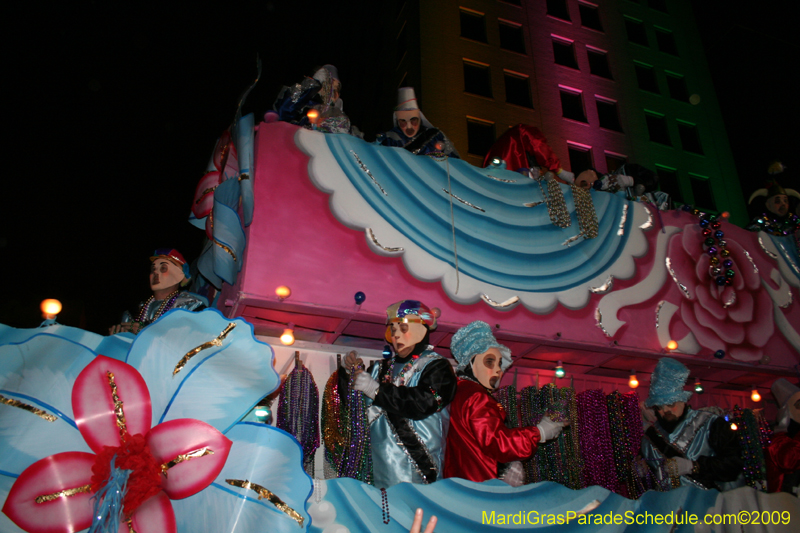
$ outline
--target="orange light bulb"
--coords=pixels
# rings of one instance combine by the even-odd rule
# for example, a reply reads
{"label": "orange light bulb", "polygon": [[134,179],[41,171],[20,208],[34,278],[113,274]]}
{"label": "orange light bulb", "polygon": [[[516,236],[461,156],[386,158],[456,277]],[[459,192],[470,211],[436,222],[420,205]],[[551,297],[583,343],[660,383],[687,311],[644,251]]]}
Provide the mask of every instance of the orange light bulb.
{"label": "orange light bulb", "polygon": [[670,340],[667,344],[667,349],[673,351],[671,350],[676,350],[678,347],[678,343],[674,340]]}
{"label": "orange light bulb", "polygon": [[309,120],[312,124],[316,124],[319,116],[319,112],[315,109],[311,109],[307,112],[307,116]]}
{"label": "orange light bulb", "polygon": [[60,301],[56,299],[46,299],[41,302],[40,308],[42,312],[45,316],[45,318],[54,318],[62,309],[62,305]]}
{"label": "orange light bulb", "polygon": [[757,402],[761,401],[761,396],[757,389],[753,389],[751,395],[751,399],[753,402]]}
{"label": "orange light bulb", "polygon": [[275,292],[278,297],[282,300],[288,298],[291,294],[291,290],[289,287],[285,286],[280,286],[276,288]]}
{"label": "orange light bulb", "polygon": [[286,328],[280,338],[281,343],[285,345],[292,345],[295,341],[294,331],[290,328]]}

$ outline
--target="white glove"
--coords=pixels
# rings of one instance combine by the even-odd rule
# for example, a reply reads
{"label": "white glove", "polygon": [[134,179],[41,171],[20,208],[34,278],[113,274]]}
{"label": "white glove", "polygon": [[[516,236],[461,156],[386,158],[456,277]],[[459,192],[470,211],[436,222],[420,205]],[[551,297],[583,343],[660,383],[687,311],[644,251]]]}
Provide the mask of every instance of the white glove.
{"label": "white glove", "polygon": [[501,480],[513,487],[518,487],[524,485],[525,476],[523,466],[521,461],[514,461],[509,463],[508,467]]}
{"label": "white glove", "polygon": [[681,457],[673,457],[676,464],[677,468],[676,468],[678,475],[683,476],[691,474],[693,469],[694,464],[691,460]]}
{"label": "white glove", "polygon": [[634,179],[630,176],[622,174],[617,174],[617,183],[620,188],[626,188],[634,186]]}
{"label": "white glove", "polygon": [[363,365],[363,361],[358,355],[356,351],[350,351],[345,357],[343,365],[347,373],[349,374],[354,366]]}
{"label": "white glove", "polygon": [[562,422],[555,422],[545,415],[536,427],[539,429],[541,439],[540,442],[543,443],[549,440],[552,440],[560,434],[565,424]]}
{"label": "white glove", "polygon": [[570,184],[572,184],[575,180],[575,176],[572,172],[561,169],[557,174],[558,177],[564,181]]}
{"label": "white glove", "polygon": [[380,384],[366,372],[360,372],[355,378],[354,389],[362,392],[371,399],[374,399],[377,393]]}

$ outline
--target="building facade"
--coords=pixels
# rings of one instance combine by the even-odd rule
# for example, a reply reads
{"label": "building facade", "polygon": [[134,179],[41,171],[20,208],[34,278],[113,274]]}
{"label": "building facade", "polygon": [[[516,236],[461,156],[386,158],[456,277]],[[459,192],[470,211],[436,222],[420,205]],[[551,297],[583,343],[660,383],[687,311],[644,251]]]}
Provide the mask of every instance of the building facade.
{"label": "building facade", "polygon": [[747,222],[744,200],[689,0],[605,0],[599,3],[575,0],[411,0],[395,4],[390,46],[390,77],[396,86],[415,86],[421,107],[433,124],[447,133],[465,159],[480,166],[487,149],[507,128],[523,122],[541,128],[565,168],[576,171],[591,167],[602,173],[614,170],[625,162],[636,162],[659,173],[662,188],[678,202],[689,203],[712,212],[728,211],[736,224]]}

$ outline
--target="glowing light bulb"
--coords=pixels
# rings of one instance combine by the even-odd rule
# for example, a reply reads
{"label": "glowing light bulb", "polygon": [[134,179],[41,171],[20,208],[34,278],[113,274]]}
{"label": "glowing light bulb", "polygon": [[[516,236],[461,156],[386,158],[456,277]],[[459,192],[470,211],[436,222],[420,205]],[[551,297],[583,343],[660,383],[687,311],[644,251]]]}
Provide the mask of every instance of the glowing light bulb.
{"label": "glowing light bulb", "polygon": [[62,309],[62,305],[60,301],[56,299],[46,299],[41,302],[40,308],[45,318],[51,319],[55,317]]}
{"label": "glowing light bulb", "polygon": [[633,389],[637,388],[639,386],[639,382],[636,375],[634,371],[632,371],[629,380],[629,387]]}
{"label": "glowing light bulb", "polygon": [[315,109],[311,109],[307,112],[307,116],[311,124],[316,124],[319,116],[319,112]]}
{"label": "glowing light bulb", "polygon": [[730,217],[730,213],[726,211],[720,214],[721,218],[726,219],[727,219]]}
{"label": "glowing light bulb", "polygon": [[735,423],[733,421],[730,425],[731,430],[735,431],[738,430],[738,425]]}
{"label": "glowing light bulb", "polygon": [[752,391],[751,396],[751,400],[755,402],[757,402],[761,401],[761,396],[758,391],[755,387]]}
{"label": "glowing light bulb", "polygon": [[695,392],[699,393],[697,394],[701,394],[704,392],[704,388],[701,383],[699,379],[698,379],[695,384],[694,387]]}
{"label": "glowing light bulb", "polygon": [[275,292],[278,297],[282,300],[288,298],[291,294],[291,290],[289,287],[285,286],[280,286],[276,288]]}
{"label": "glowing light bulb", "polygon": [[254,413],[257,417],[265,417],[267,416],[269,412],[268,410],[264,408],[259,406],[260,407],[257,407]]}
{"label": "glowing light bulb", "polygon": [[674,340],[670,340],[667,344],[667,349],[673,351],[677,349],[678,347],[678,343]]}
{"label": "glowing light bulb", "polygon": [[287,328],[285,328],[283,333],[280,337],[281,343],[285,345],[291,345],[295,342],[295,338],[293,330],[294,324],[289,323]]}
{"label": "glowing light bulb", "polygon": [[560,360],[558,363],[555,369],[555,376],[558,378],[563,378],[565,375],[565,371]]}

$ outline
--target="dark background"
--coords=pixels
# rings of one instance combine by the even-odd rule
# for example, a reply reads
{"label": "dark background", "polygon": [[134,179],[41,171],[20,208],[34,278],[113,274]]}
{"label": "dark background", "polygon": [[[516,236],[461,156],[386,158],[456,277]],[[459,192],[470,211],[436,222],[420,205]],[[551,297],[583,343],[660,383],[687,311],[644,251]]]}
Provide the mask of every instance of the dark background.
{"label": "dark background", "polygon": [[[374,96],[391,90],[378,76],[384,28],[396,11],[393,2],[227,2],[204,7],[197,3],[137,5],[79,1],[16,3],[3,8],[4,171],[0,210],[0,322],[17,327],[34,327],[40,323],[39,301],[58,297],[65,305],[58,322],[102,333],[148,295],[148,256],[157,247],[177,247],[190,262],[199,254],[204,233],[187,222],[192,197],[219,135],[233,120],[239,95],[255,79],[257,54],[263,62],[262,79],[250,95],[242,112],[255,112],[257,121],[268,110],[282,85],[298,82],[316,66],[331,62],[339,68],[345,111],[371,142],[377,129],[389,129],[391,109],[373,109]],[[766,165],[776,157],[785,162],[793,176],[800,165],[793,127],[799,122],[796,81],[800,48],[792,22],[797,20],[797,9],[791,1],[748,4],[749,10],[733,11],[729,2],[702,0],[693,3],[745,196],[764,183]],[[796,179],[784,184],[800,189]]]}

